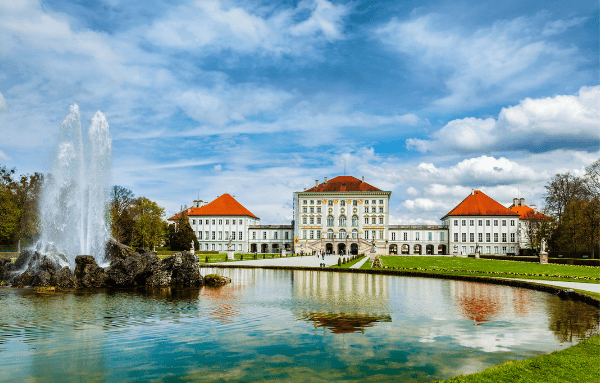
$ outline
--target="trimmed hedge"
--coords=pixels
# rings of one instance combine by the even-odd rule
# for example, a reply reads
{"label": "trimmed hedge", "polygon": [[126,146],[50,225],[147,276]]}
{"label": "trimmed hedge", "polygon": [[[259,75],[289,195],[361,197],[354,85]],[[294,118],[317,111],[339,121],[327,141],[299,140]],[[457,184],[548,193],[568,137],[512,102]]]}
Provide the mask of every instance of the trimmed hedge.
{"label": "trimmed hedge", "polygon": [[[558,258],[549,258],[549,263],[552,264],[572,265],[585,266],[600,266],[600,259],[580,259]],[[524,262],[539,263],[539,257],[512,256],[506,256],[484,255],[480,255],[480,259],[503,260]],[[469,258],[474,258],[474,255],[469,255]]]}

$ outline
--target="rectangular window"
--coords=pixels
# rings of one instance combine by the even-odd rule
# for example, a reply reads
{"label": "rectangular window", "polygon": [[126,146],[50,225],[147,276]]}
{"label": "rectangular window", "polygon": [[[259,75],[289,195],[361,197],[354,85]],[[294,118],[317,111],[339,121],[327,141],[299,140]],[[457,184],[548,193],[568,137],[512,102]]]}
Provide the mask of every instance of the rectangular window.
{"label": "rectangular window", "polygon": [[385,202],[383,200],[379,200],[379,204],[383,204]]}
{"label": "rectangular window", "polygon": [[193,226],[194,225],[196,224],[196,220],[194,218],[192,221]]}
{"label": "rectangular window", "polygon": [[440,232],[440,241],[444,241],[444,236],[445,238],[444,232]]}
{"label": "rectangular window", "polygon": [[395,235],[397,233],[393,232],[392,231],[391,236],[392,241],[395,241],[396,240]]}
{"label": "rectangular window", "polygon": [[502,242],[507,242],[507,237],[506,233],[502,233]]}
{"label": "rectangular window", "polygon": [[198,233],[198,239],[201,240],[202,240],[202,233],[200,230]]}
{"label": "rectangular window", "polygon": [[238,221],[239,225],[241,225],[243,224],[243,220],[241,219],[239,219],[239,223]]}
{"label": "rectangular window", "polygon": [[219,225],[222,225],[222,219],[219,219]]}
{"label": "rectangular window", "polygon": [[229,232],[227,231],[225,231],[225,240],[228,240],[229,238]]}
{"label": "rectangular window", "polygon": [[317,207],[317,213],[321,213],[321,207]]}
{"label": "rectangular window", "polygon": [[498,220],[494,220],[494,226],[498,226]]}
{"label": "rectangular window", "polygon": [[510,239],[511,237],[511,242],[515,242],[515,233],[511,233]]}
{"label": "rectangular window", "polygon": [[215,248],[215,244],[213,244],[215,243],[211,244],[211,250],[213,250],[214,252]]}
{"label": "rectangular window", "polygon": [[314,218],[312,217],[310,217],[310,223],[311,225],[314,224]]}
{"label": "rectangular window", "polygon": [[474,254],[475,252],[475,248],[474,246],[470,246],[470,253],[468,254]]}
{"label": "rectangular window", "polygon": [[507,251],[507,247],[505,246],[503,246],[502,249],[502,254],[505,255],[506,255]]}
{"label": "rectangular window", "polygon": [[372,207],[372,213],[376,213],[376,207]]}
{"label": "rectangular window", "polygon": [[227,225],[229,225],[229,221],[227,218],[225,221],[226,226]]}
{"label": "rectangular window", "polygon": [[278,238],[278,232],[274,232],[273,235],[274,233],[273,239],[277,240]]}
{"label": "rectangular window", "polygon": [[405,232],[403,234],[403,240],[406,240],[404,241],[408,240],[408,234],[409,233]]}
{"label": "rectangular window", "polygon": [[367,229],[365,232],[365,239],[369,239],[369,233]]}
{"label": "rectangular window", "polygon": [[238,247],[238,251],[240,251],[241,253],[242,249],[242,244],[239,244]]}
{"label": "rectangular window", "polygon": [[317,239],[321,239],[321,231],[319,230],[317,230]]}
{"label": "rectangular window", "polygon": [[208,251],[209,249],[209,245],[207,242],[205,245],[205,250]]}
{"label": "rectangular window", "polygon": [[490,233],[486,233],[486,242],[490,242],[491,240]]}
{"label": "rectangular window", "polygon": [[381,217],[379,219],[379,224],[383,224],[384,223],[384,219],[385,218]]}
{"label": "rectangular window", "polygon": [[216,238],[216,232],[214,231],[212,231],[212,240],[215,240]]}
{"label": "rectangular window", "polygon": [[498,254],[498,246],[494,246],[494,254]]}
{"label": "rectangular window", "polygon": [[221,231],[219,231],[219,240],[222,240],[223,238],[223,232]]}
{"label": "rectangular window", "polygon": [[365,217],[365,222],[363,223],[368,224],[369,222],[369,218],[367,217]]}
{"label": "rectangular window", "polygon": [[309,237],[310,235],[310,239],[314,239],[314,231],[312,230],[310,230]]}
{"label": "rectangular window", "polygon": [[303,200],[303,204],[305,205],[309,202],[307,200]]}
{"label": "rectangular window", "polygon": [[462,233],[462,242],[466,242],[466,233]]}
{"label": "rectangular window", "polygon": [[491,254],[491,248],[490,246],[486,246],[486,254],[489,254],[487,255]]}
{"label": "rectangular window", "polygon": [[[232,240],[236,240],[236,234],[233,230],[231,233]],[[239,239],[241,239],[240,237]]]}
{"label": "rectangular window", "polygon": [[428,232],[428,240],[431,241],[432,241],[432,232]]}
{"label": "rectangular window", "polygon": [[333,206],[333,200],[328,200],[328,206]]}
{"label": "rectangular window", "polygon": [[384,231],[381,231],[379,232],[380,234],[379,238],[382,239],[384,239]]}
{"label": "rectangular window", "polygon": [[317,224],[319,224],[320,226],[321,222],[321,217],[317,217]]}
{"label": "rectangular window", "polygon": [[372,217],[372,224],[376,224],[376,217]]}
{"label": "rectangular window", "polygon": [[494,233],[494,242],[498,242],[498,233]]}
{"label": "rectangular window", "polygon": [[478,242],[483,242],[483,235],[482,233],[478,233]]}
{"label": "rectangular window", "polygon": [[469,224],[470,226],[474,226],[474,220],[470,220]]}
{"label": "rectangular window", "polygon": [[506,220],[502,220],[502,226],[506,226]]}
{"label": "rectangular window", "polygon": [[209,238],[209,232],[207,231],[205,231],[205,237],[207,241]]}
{"label": "rectangular window", "polygon": [[263,232],[263,239],[267,239],[267,233],[265,232]]}
{"label": "rectangular window", "polygon": [[418,241],[420,240],[420,237],[419,233],[420,234],[419,232],[415,232],[415,240]]}
{"label": "rectangular window", "polygon": [[353,200],[352,202],[353,206],[358,206],[358,201],[357,200]]}
{"label": "rectangular window", "polygon": [[384,210],[383,206],[380,206],[379,208],[379,212],[382,213],[384,212]]}
{"label": "rectangular window", "polygon": [[209,220],[207,219],[206,218],[205,224],[208,225],[209,224]]}
{"label": "rectangular window", "polygon": [[314,207],[310,207],[310,213],[314,213]]}
{"label": "rectangular window", "polygon": [[374,229],[372,232],[372,239],[376,239],[376,232]]}
{"label": "rectangular window", "polygon": [[369,212],[369,208],[365,206],[364,208],[364,212],[367,213]]}
{"label": "rectangular window", "polygon": [[255,240],[256,238],[256,233],[254,230],[252,233],[252,239]]}
{"label": "rectangular window", "polygon": [[307,213],[308,212],[307,207],[303,207],[302,211],[303,213]]}
{"label": "rectangular window", "polygon": [[306,239],[307,237],[307,231],[305,230],[303,230],[303,239]]}
{"label": "rectangular window", "polygon": [[486,226],[490,226],[490,220],[486,220]]}
{"label": "rectangular window", "polygon": [[511,220],[510,223],[511,221],[511,226],[515,226],[515,220]]}
{"label": "rectangular window", "polygon": [[483,220],[478,220],[478,226],[483,226]]}
{"label": "rectangular window", "polygon": [[302,219],[302,223],[305,224],[307,224],[307,217],[303,217]]}
{"label": "rectangular window", "polygon": [[216,220],[214,218],[212,221],[212,225],[215,225],[216,224]]}
{"label": "rectangular window", "polygon": [[458,233],[454,233],[454,242],[458,242]]}
{"label": "rectangular window", "polygon": [[285,238],[286,240],[289,239],[289,232],[286,231],[285,234]]}
{"label": "rectangular window", "polygon": [[458,226],[458,220],[454,220],[454,226]]}
{"label": "rectangular window", "polygon": [[364,204],[369,204],[369,202],[370,201],[366,200],[365,199]]}
{"label": "rectangular window", "polygon": [[470,242],[474,242],[474,233],[470,233]]}
{"label": "rectangular window", "polygon": [[310,204],[313,205],[314,204],[314,200],[310,200]]}

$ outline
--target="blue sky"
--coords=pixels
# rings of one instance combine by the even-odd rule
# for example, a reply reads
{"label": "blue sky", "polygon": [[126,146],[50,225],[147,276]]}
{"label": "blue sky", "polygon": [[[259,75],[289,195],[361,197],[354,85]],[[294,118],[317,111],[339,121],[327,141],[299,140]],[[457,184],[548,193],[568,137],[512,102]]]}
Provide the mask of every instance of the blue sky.
{"label": "blue sky", "polygon": [[171,214],[198,197],[209,201],[228,191],[266,224],[288,224],[292,218],[292,193],[338,175],[353,175],[391,193],[390,220],[396,224],[439,223],[439,219],[476,187],[505,205],[519,194],[529,204],[542,205],[546,182],[555,174],[569,171],[580,176],[585,167],[600,157],[599,1],[558,2],[542,1],[263,1],[59,1],[0,1],[0,164],[17,168],[19,173],[49,172],[60,125],[72,103],[78,103],[85,128],[98,109],[107,116],[113,139],[112,182],[158,202]]}

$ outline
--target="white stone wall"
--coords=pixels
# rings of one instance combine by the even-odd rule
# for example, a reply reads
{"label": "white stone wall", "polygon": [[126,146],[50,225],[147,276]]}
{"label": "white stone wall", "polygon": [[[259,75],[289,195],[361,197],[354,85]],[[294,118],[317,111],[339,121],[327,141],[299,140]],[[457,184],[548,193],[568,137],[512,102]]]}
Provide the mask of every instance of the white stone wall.
{"label": "white stone wall", "polygon": [[452,253],[456,250],[458,255],[474,254],[476,245],[480,245],[480,254],[504,255],[507,253],[518,253],[519,249],[518,227],[519,221],[519,216],[452,216],[446,218],[443,223],[448,226],[449,238],[449,252]]}
{"label": "white stone wall", "polygon": [[231,241],[234,246],[235,252],[248,252],[248,226],[257,224],[259,220],[252,217],[244,216],[188,216],[189,221],[193,231],[195,232],[199,242],[201,251],[213,251],[225,252],[231,235],[235,232],[235,239]]}
{"label": "white stone wall", "polygon": [[[281,249],[286,248],[288,253],[293,249],[293,243],[294,239],[293,234],[293,227],[290,225],[254,225],[249,227],[248,232],[248,246],[249,252],[268,253],[281,252]],[[267,251],[264,250],[266,246]]]}

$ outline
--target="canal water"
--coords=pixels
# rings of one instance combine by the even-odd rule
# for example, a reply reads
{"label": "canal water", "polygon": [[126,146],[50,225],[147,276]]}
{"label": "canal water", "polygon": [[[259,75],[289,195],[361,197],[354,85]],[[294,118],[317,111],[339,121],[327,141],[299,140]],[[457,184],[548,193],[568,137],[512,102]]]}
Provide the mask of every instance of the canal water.
{"label": "canal water", "polygon": [[150,381],[164,382],[179,381],[430,381],[476,372],[509,360],[528,358],[566,348],[599,331],[599,310],[585,304],[562,299],[552,294],[504,286],[436,279],[307,271],[248,269],[203,269],[203,274],[214,272],[233,278],[231,284],[218,288],[174,289],[41,293],[28,289],[0,289],[0,381],[33,381],[56,382],[83,381],[111,382]]}

